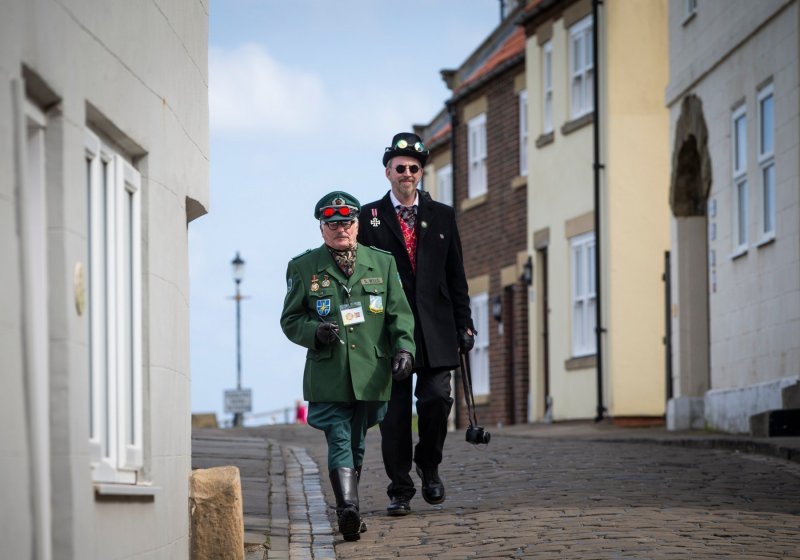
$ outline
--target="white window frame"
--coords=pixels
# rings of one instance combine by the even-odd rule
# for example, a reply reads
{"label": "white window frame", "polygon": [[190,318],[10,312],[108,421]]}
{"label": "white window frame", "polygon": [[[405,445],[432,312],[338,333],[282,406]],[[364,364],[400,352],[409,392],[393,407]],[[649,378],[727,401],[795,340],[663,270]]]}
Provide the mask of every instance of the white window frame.
{"label": "white window frame", "polygon": [[595,255],[595,232],[588,232],[571,238],[570,243],[572,314],[572,353],[573,357],[587,356],[596,354],[596,335],[595,330],[596,320]]}
{"label": "white window frame", "polygon": [[490,333],[489,328],[489,292],[482,292],[470,297],[470,304],[473,323],[477,332],[473,348],[470,353],[470,362],[472,378],[473,396],[479,396],[489,395],[490,389],[489,346]]}
{"label": "white window frame", "polygon": [[695,16],[697,12],[698,5],[698,0],[684,0],[684,6],[683,23],[685,24]]}
{"label": "white window frame", "polygon": [[439,202],[451,206],[453,205],[453,193],[452,170],[452,164],[446,164],[446,165],[439,167],[436,171],[437,198]]}
{"label": "white window frame", "polygon": [[543,101],[542,112],[543,133],[548,134],[554,131],[553,120],[553,91],[552,68],[552,53],[553,49],[552,40],[548,40],[542,47],[542,67]]}
{"label": "white window frame", "polygon": [[143,464],[142,315],[141,284],[141,177],[129,162],[91,131],[85,130],[85,147],[89,216],[89,257],[88,292],[90,335],[90,449],[93,481],[98,482],[136,484]]}
{"label": "white window frame", "polygon": [[487,169],[486,113],[481,113],[468,121],[468,161],[469,165],[468,174],[468,198],[475,198],[488,192]]}
{"label": "white window frame", "polygon": [[593,112],[593,82],[594,78],[593,57],[593,36],[594,30],[593,19],[590,14],[570,27],[569,34],[570,40],[569,47],[570,81],[571,118],[574,119]]}
{"label": "white window frame", "polygon": [[747,251],[748,243],[749,202],[747,168],[747,117],[746,108],[744,104],[732,113],[731,123],[732,191],[732,225],[731,232],[734,257],[741,255]]}
{"label": "white window frame", "polygon": [[528,159],[527,155],[528,143],[528,99],[527,90],[523,90],[518,93],[519,104],[519,176],[528,176]]}
{"label": "white window frame", "polygon": [[[757,99],[758,134],[757,144],[758,148],[759,180],[760,185],[759,192],[759,243],[765,243],[775,238],[776,230],[776,202],[775,181],[776,177],[775,166],[775,100],[773,84],[769,84],[758,92]],[[769,100],[772,113],[768,121],[764,118],[765,104]]]}
{"label": "white window frame", "polygon": [[[18,191],[21,258],[21,278],[24,284],[20,303],[23,311],[22,327],[28,415],[26,419],[30,446],[32,494],[31,498],[33,531],[39,536],[38,557],[52,559],[52,519],[51,448],[50,381],[48,297],[48,236],[46,164],[48,152],[46,140],[47,115],[27,97],[22,103],[24,126],[24,139],[19,147],[24,156],[24,171],[21,169],[22,188]],[[22,94],[22,85],[14,80],[12,93]]]}

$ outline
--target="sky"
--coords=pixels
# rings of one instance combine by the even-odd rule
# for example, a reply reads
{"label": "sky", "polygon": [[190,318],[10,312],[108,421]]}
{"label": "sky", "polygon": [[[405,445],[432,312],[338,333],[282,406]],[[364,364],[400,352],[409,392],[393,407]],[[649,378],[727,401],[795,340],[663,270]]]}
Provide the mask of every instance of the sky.
{"label": "sky", "polygon": [[224,390],[236,388],[236,328],[235,287],[230,264],[238,251],[245,263],[241,304],[241,386],[252,390],[252,412],[262,414],[252,424],[284,419],[281,411],[301,399],[305,349],[288,341],[280,329],[279,320],[286,291],[285,272],[289,259],[323,242],[312,211],[317,200],[329,191],[344,190],[365,203],[381,198],[389,190],[380,159],[394,134],[431,121],[451,95],[440,76],[440,69],[459,67],[499,23],[499,0],[219,0],[211,3],[209,23],[210,187],[209,213],[189,224],[191,308],[190,332],[193,412],[216,412],[220,422],[231,417],[224,413]]}

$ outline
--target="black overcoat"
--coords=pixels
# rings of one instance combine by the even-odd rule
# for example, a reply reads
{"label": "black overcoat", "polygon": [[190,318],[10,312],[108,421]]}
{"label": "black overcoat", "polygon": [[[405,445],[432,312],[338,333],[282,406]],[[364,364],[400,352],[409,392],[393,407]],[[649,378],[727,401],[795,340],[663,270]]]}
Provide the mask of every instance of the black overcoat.
{"label": "black overcoat", "polygon": [[359,243],[388,251],[394,255],[403,288],[415,318],[415,340],[417,348],[414,368],[455,368],[459,365],[457,335],[458,328],[473,328],[467,282],[464,270],[461,244],[453,208],[435,201],[419,192],[418,198],[416,268],[415,276],[406,249],[396,213],[388,193],[381,199],[362,207],[359,217]]}

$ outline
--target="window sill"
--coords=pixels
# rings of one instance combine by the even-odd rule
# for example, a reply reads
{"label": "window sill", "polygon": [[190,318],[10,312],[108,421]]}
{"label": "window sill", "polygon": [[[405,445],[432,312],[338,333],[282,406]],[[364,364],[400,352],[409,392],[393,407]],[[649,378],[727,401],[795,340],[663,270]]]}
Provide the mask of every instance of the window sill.
{"label": "window sill", "polygon": [[485,405],[490,403],[490,396],[489,394],[486,394],[482,395],[474,395],[474,404],[477,405]]}
{"label": "window sill", "polygon": [[561,128],[561,132],[563,135],[567,135],[593,123],[594,121],[594,111],[592,111],[565,123]]}
{"label": "window sill", "polygon": [[541,134],[536,140],[535,143],[536,148],[539,149],[545,146],[554,142],[554,131],[549,131],[551,132]]}
{"label": "window sill", "polygon": [[476,197],[463,200],[460,205],[460,208],[462,212],[481,205],[487,202],[488,198],[488,193],[484,193]]}
{"label": "window sill", "polygon": [[696,15],[696,11],[692,12],[686,16],[684,18],[682,22],[682,26],[684,26],[688,25],[691,21],[695,19]]}
{"label": "window sill", "polygon": [[740,247],[742,248],[737,248],[730,256],[731,261],[732,260],[736,260],[746,255],[748,251],[747,247]]}
{"label": "window sill", "polygon": [[575,357],[565,360],[565,370],[571,371],[591,368],[596,367],[597,362],[596,355],[589,355],[585,356]]}
{"label": "window sill", "polygon": [[527,175],[522,175],[516,177],[510,181],[510,186],[512,190],[515,190],[527,186],[527,182],[528,178]]}
{"label": "window sill", "polygon": [[107,500],[130,499],[145,501],[153,501],[156,495],[161,492],[161,488],[157,486],[130,484],[94,483],[94,487],[96,499],[101,500]]}
{"label": "window sill", "polygon": [[764,237],[760,240],[759,240],[755,246],[756,248],[760,248],[771,244],[775,242],[776,238],[775,234],[773,233],[769,235]]}

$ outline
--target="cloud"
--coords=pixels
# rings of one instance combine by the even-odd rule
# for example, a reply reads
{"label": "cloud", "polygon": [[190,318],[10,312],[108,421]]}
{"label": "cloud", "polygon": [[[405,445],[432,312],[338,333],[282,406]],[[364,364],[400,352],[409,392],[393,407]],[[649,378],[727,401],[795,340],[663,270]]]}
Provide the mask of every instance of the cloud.
{"label": "cloud", "polygon": [[327,103],[322,82],[317,76],[299,69],[283,65],[272,57],[262,46],[255,44],[246,44],[231,49],[215,47],[209,48],[209,69],[210,79],[209,94],[211,131],[253,131],[257,130],[298,135],[305,135],[316,131],[326,111]]}

